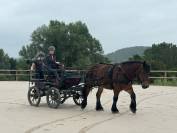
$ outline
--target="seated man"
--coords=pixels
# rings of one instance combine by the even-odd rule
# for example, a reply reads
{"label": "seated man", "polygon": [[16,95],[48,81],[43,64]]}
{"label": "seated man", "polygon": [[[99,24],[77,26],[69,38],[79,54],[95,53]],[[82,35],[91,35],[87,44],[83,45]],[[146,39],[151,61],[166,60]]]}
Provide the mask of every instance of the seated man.
{"label": "seated man", "polygon": [[[47,49],[49,50],[49,54],[46,58],[45,60],[45,64],[49,72],[53,75],[54,75],[57,80],[57,82],[58,84],[58,81],[62,81],[63,79],[63,65],[62,65],[58,62],[56,62],[55,47],[53,46],[51,46]],[[60,72],[60,76],[59,74]],[[58,71],[59,70],[61,71]]]}
{"label": "seated man", "polygon": [[32,64],[31,69],[33,71],[35,71],[35,79],[44,79],[44,65],[43,60],[44,62],[45,54],[43,52],[39,52],[39,54],[38,52]]}

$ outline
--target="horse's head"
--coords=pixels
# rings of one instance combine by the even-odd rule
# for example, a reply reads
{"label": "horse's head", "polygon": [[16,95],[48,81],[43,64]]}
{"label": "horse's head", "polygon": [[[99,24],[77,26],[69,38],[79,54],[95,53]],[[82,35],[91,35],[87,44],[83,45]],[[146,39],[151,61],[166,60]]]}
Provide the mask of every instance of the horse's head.
{"label": "horse's head", "polygon": [[144,89],[148,88],[150,83],[149,79],[150,69],[150,65],[148,64],[144,61],[140,67],[137,72],[137,77],[138,79],[141,83],[143,89]]}

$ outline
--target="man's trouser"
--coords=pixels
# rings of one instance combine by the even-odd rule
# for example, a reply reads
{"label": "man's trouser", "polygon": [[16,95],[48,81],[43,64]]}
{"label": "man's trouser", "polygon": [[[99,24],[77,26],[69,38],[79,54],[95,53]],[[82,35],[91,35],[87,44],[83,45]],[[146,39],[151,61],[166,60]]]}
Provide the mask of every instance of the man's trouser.
{"label": "man's trouser", "polygon": [[49,68],[49,75],[51,76],[55,76],[55,77],[59,82],[60,79],[57,69],[55,69]]}

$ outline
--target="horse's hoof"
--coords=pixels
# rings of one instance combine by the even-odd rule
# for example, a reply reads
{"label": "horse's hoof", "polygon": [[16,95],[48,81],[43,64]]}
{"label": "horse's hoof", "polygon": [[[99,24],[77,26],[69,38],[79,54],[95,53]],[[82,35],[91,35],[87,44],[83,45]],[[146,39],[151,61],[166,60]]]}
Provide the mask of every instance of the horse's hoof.
{"label": "horse's hoof", "polygon": [[88,105],[86,103],[82,103],[81,106],[82,111],[84,109],[86,109],[84,108]]}
{"label": "horse's hoof", "polygon": [[118,109],[117,111],[112,111],[113,114],[118,114],[119,113]]}
{"label": "horse's hoof", "polygon": [[81,106],[81,109],[84,110],[86,106]]}
{"label": "horse's hoof", "polygon": [[131,104],[130,107],[130,109],[132,113],[136,113],[137,110],[135,105],[133,104]]}
{"label": "horse's hoof", "polygon": [[136,114],[137,109],[135,108],[130,108],[131,112],[135,114]]}
{"label": "horse's hoof", "polygon": [[96,111],[104,111],[104,108],[102,107],[96,107]]}
{"label": "horse's hoof", "polygon": [[112,108],[111,110],[113,114],[119,113],[119,110],[116,108]]}

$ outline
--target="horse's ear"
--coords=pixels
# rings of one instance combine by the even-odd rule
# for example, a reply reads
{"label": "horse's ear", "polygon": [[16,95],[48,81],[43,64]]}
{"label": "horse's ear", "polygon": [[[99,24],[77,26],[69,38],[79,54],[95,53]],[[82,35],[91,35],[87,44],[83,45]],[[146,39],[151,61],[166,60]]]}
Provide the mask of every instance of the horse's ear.
{"label": "horse's ear", "polygon": [[143,65],[144,67],[147,72],[150,72],[151,67],[150,66],[145,60],[143,63]]}

